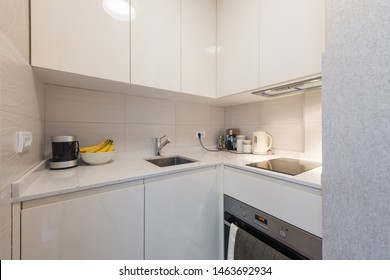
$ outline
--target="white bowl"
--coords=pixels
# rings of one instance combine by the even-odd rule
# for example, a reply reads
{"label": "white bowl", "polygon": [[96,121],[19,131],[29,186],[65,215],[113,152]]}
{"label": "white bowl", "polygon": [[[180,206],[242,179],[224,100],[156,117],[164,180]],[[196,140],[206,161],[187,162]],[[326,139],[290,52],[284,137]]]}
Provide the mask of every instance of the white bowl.
{"label": "white bowl", "polygon": [[91,153],[80,153],[81,159],[85,162],[91,165],[95,165],[104,164],[110,162],[113,158],[115,152],[113,151],[111,152]]}

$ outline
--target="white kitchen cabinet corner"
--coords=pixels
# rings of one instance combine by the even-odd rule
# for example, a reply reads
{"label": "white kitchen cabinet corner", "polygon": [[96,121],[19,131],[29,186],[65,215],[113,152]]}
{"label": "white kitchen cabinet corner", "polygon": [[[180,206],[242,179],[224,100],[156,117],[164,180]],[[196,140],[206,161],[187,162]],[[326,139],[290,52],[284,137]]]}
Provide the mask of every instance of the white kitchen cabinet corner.
{"label": "white kitchen cabinet corner", "polygon": [[259,0],[217,0],[217,47],[217,97],[221,97],[254,89],[258,87],[259,81]]}
{"label": "white kitchen cabinet corner", "polygon": [[322,53],[324,52],[325,32],[325,0],[260,0],[260,86],[263,87],[292,80],[301,79],[308,76],[320,75],[322,71]]}
{"label": "white kitchen cabinet corner", "polygon": [[141,260],[144,256],[143,246],[144,234],[144,187],[141,182],[126,183],[80,192],[23,202],[21,213],[21,259],[52,259],[56,260],[69,259],[81,260],[114,259],[132,259]]}
{"label": "white kitchen cabinet corner", "polygon": [[86,1],[70,0],[31,0],[31,62],[32,66],[75,74],[121,82],[130,83],[130,22],[129,18],[130,8],[127,0],[123,0],[123,4],[119,13],[113,11],[105,4],[109,1],[93,0]]}
{"label": "white kitchen cabinet corner", "polygon": [[180,58],[181,54],[180,50],[181,46],[181,0],[132,0],[131,3],[135,16],[131,24],[131,83],[133,84],[156,88],[180,92],[180,79],[181,67]]}
{"label": "white kitchen cabinet corner", "polygon": [[218,187],[216,167],[211,167],[145,180],[145,259],[149,260],[156,259],[178,260],[219,259],[222,245],[222,209],[221,194]]}

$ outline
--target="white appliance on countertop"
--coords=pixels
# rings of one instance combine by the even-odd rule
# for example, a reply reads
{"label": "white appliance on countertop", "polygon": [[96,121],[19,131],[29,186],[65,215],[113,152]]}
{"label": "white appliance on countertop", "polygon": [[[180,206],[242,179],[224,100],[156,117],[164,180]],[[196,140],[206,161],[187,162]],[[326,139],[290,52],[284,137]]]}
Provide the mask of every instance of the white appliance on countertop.
{"label": "white appliance on countertop", "polygon": [[262,131],[257,131],[253,133],[252,142],[252,152],[253,154],[266,155],[269,149],[272,147],[273,143],[273,138],[269,133]]}

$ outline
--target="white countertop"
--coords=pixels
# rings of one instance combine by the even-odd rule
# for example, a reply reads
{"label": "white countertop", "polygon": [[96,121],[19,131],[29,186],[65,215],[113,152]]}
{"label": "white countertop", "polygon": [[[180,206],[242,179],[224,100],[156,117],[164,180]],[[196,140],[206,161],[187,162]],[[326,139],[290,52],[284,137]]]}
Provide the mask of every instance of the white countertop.
{"label": "white countertop", "polygon": [[288,175],[247,166],[245,164],[282,157],[279,155],[265,155],[239,154],[221,151],[217,152],[209,152],[204,150],[192,149],[184,149],[176,154],[196,160],[197,162],[174,166],[166,167],[158,167],[144,160],[154,157],[136,155],[129,153],[117,153],[112,161],[106,164],[93,166],[85,164],[81,160],[78,167],[62,170],[49,170],[44,161],[12,185],[12,202],[20,202],[55,195],[89,189],[113,184],[138,180],[209,166],[214,166],[220,164],[279,179],[288,181],[312,188],[321,189],[321,178],[322,166],[295,176]]}

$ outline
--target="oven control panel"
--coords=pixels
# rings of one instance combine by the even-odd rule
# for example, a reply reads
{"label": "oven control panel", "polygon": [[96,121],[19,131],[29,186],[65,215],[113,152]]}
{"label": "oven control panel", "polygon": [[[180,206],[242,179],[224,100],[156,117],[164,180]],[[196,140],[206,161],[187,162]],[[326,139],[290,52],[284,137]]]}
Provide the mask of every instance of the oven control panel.
{"label": "oven control panel", "polygon": [[322,239],[297,227],[281,220],[269,214],[235,199],[227,195],[224,195],[224,210],[243,222],[283,244],[295,250],[310,259],[322,259]]}

